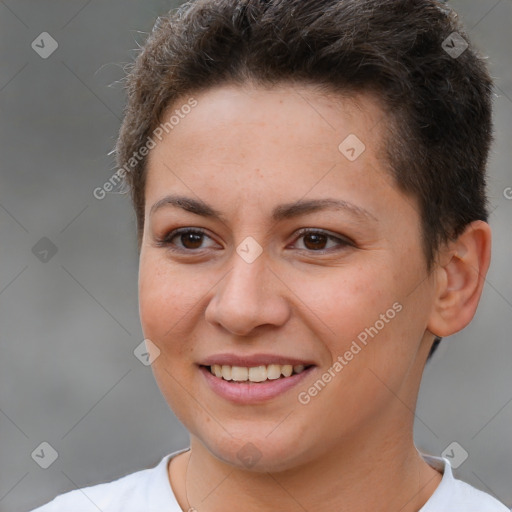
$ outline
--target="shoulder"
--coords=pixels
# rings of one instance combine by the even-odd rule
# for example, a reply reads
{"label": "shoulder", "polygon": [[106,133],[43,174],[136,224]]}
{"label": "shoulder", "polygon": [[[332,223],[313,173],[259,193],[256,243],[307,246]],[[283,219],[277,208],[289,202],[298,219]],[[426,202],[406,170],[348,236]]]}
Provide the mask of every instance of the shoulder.
{"label": "shoulder", "polygon": [[143,470],[129,474],[111,482],[98,484],[70,491],[60,495],[50,502],[32,511],[33,512],[63,512],[67,510],[72,510],[75,512],[97,512],[101,510],[105,512],[117,512],[123,510],[132,510],[126,506],[136,506],[143,498],[142,494],[148,483],[148,477],[154,470],[154,468]]}
{"label": "shoulder", "polygon": [[32,512],[83,512],[126,512],[139,512],[143,510],[148,510],[148,506],[160,497],[167,500],[172,499],[172,490],[168,481],[167,472],[167,464],[170,458],[181,451],[167,455],[154,467],[129,474],[110,482],[97,484],[67,492],[58,496],[48,503],[31,511]]}
{"label": "shoulder", "polygon": [[453,493],[458,505],[466,507],[463,509],[469,512],[480,512],[484,511],[489,512],[510,512],[510,509],[489,494],[485,493],[462,481],[458,480],[454,480],[454,486]]}
{"label": "shoulder", "polygon": [[460,480],[454,478],[450,464],[448,460],[444,458],[422,455],[425,461],[439,471],[443,473],[442,481],[434,493],[425,505],[421,508],[420,512],[452,512],[455,510],[462,512],[511,512],[508,508],[492,496]]}

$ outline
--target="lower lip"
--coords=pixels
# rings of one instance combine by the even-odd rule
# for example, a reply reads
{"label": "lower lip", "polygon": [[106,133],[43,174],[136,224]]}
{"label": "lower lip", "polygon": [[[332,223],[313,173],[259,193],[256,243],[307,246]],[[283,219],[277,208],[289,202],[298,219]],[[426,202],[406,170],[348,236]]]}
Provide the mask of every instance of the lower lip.
{"label": "lower lip", "polygon": [[312,366],[304,370],[299,374],[294,374],[288,377],[265,381],[260,383],[227,381],[212,374],[207,367],[201,366],[199,368],[211,389],[222,397],[238,404],[252,404],[269,400],[289,390],[298,384],[304,379],[316,368]]}

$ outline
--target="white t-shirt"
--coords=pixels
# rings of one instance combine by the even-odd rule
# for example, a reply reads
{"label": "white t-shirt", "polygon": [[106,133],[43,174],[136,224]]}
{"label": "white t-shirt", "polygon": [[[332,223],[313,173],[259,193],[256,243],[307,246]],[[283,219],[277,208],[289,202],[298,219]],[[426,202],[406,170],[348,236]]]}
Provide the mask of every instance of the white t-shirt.
{"label": "white t-shirt", "polygon": [[[111,482],[99,484],[75,490],[59,495],[52,501],[30,512],[109,512],[182,512],[174,494],[168,478],[168,463],[172,457],[190,449],[186,448],[165,456],[156,467],[129,474]],[[508,508],[489,495],[453,477],[452,470],[448,460],[437,457],[422,455],[425,461],[444,475],[441,482],[431,497],[419,512],[510,512]]]}

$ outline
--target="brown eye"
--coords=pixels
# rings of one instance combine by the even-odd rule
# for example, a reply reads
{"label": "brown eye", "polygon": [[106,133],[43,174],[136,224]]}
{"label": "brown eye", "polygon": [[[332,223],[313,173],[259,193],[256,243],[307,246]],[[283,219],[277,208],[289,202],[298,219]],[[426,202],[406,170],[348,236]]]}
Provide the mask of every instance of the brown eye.
{"label": "brown eye", "polygon": [[164,239],[158,241],[158,245],[167,247],[172,250],[185,252],[190,251],[196,251],[201,249],[208,248],[208,246],[202,247],[203,242],[207,239],[210,239],[203,230],[197,228],[193,229],[189,228],[182,228],[173,231],[167,235]]}
{"label": "brown eye", "polygon": [[324,249],[324,247],[327,242],[329,237],[323,234],[313,233],[315,232],[303,235],[304,243],[307,249],[316,250],[320,249]]}
{"label": "brown eye", "polygon": [[185,232],[187,233],[182,233],[178,235],[179,239],[185,248],[190,249],[197,249],[201,246],[203,239],[204,234],[193,232]]}
{"label": "brown eye", "polygon": [[[308,229],[299,230],[299,236],[296,240],[303,239],[302,243],[304,247],[296,247],[299,249],[311,252],[328,252],[332,250],[342,249],[348,246],[354,246],[353,242],[343,237],[331,235],[323,231]],[[334,242],[330,247],[326,247],[330,241]]]}

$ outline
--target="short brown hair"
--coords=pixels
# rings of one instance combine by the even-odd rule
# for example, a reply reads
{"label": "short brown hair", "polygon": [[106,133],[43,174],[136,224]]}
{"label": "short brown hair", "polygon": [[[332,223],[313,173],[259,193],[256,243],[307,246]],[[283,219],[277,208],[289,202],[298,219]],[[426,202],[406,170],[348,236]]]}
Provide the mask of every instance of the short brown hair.
{"label": "short brown hair", "polygon": [[[164,110],[186,95],[223,84],[241,84],[251,81],[270,85],[286,81],[310,83],[344,93],[371,92],[377,94],[389,118],[385,146],[391,175],[399,188],[417,198],[420,206],[423,244],[427,268],[431,268],[440,244],[458,236],[470,222],[488,218],[485,169],[492,136],[491,104],[492,82],[482,59],[472,47],[452,11],[434,0],[200,0],[187,3],[159,19],[127,76],[128,103],[116,148],[118,166],[124,166],[160,123]],[[145,158],[140,158],[126,175],[136,214],[140,249],[144,224]],[[445,50],[457,45],[469,45],[459,56]]]}

